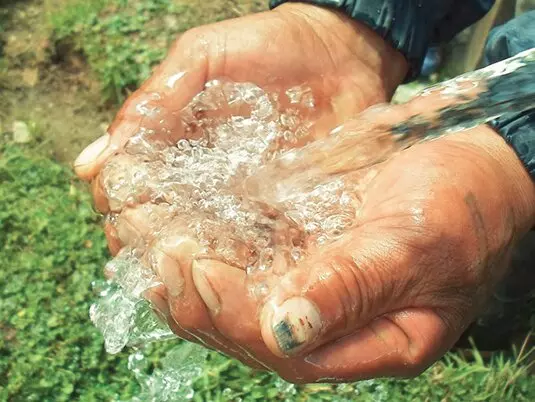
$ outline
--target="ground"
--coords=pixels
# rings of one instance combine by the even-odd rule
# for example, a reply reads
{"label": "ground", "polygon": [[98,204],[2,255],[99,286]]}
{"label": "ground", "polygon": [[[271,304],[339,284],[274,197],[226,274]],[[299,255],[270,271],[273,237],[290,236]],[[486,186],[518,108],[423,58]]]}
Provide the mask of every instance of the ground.
{"label": "ground", "polygon": [[[88,308],[95,295],[91,283],[102,279],[102,267],[108,257],[99,217],[92,210],[87,188],[76,181],[69,166],[81,148],[105,130],[121,102],[163,56],[167,45],[176,34],[194,25],[236,16],[265,8],[265,1],[241,0],[202,1],[196,0],[0,0],[0,267],[0,401],[127,400],[139,394],[140,388],[132,372],[127,369],[127,352],[112,357],[104,351],[102,337],[89,321]],[[196,401],[393,401],[465,401],[469,400],[512,401],[535,401],[535,383],[528,372],[529,346],[512,353],[496,353],[485,359],[475,350],[468,359],[452,353],[417,379],[407,381],[379,380],[334,386],[320,384],[304,387],[294,387],[279,380],[273,374],[254,372],[216,353],[211,353],[194,387]],[[170,345],[152,346],[149,370],[160,367],[162,357]],[[14,122],[28,128],[30,137],[13,135]]]}

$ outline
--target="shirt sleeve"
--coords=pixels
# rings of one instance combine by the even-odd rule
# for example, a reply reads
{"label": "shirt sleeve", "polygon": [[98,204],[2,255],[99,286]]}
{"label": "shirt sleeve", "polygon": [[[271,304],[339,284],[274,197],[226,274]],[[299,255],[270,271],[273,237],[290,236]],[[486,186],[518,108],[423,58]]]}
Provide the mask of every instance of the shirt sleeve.
{"label": "shirt sleeve", "polygon": [[[535,47],[535,11],[530,11],[491,31],[485,50],[484,57],[484,65],[489,65],[514,56],[524,51]],[[521,113],[509,113],[494,121],[492,125],[512,147],[535,181],[535,110],[529,110]]]}
{"label": "shirt sleeve", "polygon": [[[494,4],[494,0],[297,0],[302,2],[333,8],[345,13],[352,18],[368,25],[405,56],[410,66],[410,71],[406,81],[410,81],[419,75],[425,55],[429,46],[449,40],[459,32],[484,16]],[[273,8],[293,0],[270,0],[270,7]]]}

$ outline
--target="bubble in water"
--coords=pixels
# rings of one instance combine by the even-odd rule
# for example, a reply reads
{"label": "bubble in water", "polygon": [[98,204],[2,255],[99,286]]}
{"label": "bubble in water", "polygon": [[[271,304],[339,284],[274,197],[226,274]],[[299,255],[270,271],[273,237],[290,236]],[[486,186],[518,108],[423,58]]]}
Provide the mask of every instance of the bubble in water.
{"label": "bubble in water", "polygon": [[141,338],[145,341],[165,338],[172,335],[169,329],[161,326],[155,317],[147,302],[142,297],[142,293],[160,283],[156,276],[150,270],[143,266],[131,250],[127,249],[120,253],[117,257],[107,264],[106,269],[109,274],[113,276],[113,281],[109,282],[100,289],[100,297],[90,308],[90,319],[103,335],[107,352],[113,354],[118,353],[132,340]]}
{"label": "bubble in water", "polygon": [[[396,113],[387,116],[390,106],[375,108],[363,114],[364,125],[347,133],[346,127],[334,131],[323,141],[307,145],[304,151],[291,149],[312,139],[316,103],[311,88],[299,85],[279,94],[271,94],[254,84],[217,80],[211,82],[181,111],[167,111],[162,94],[147,94],[132,110],[140,117],[140,126],[125,146],[124,152],[111,158],[101,172],[99,183],[108,199],[111,212],[106,223],[118,232],[115,236],[128,246],[106,268],[112,279],[100,288],[100,299],[90,308],[91,319],[104,335],[107,351],[115,354],[127,345],[138,346],[175,336],[158,320],[143,297],[145,291],[163,283],[145,264],[148,244],[176,235],[191,236],[200,244],[200,253],[246,270],[248,290],[257,298],[264,299],[278,279],[306,257],[308,246],[323,246],[338,238],[353,226],[365,189],[377,174],[382,162],[424,137],[483,123],[511,110],[525,110],[533,107],[532,82],[535,50],[531,50],[514,58],[434,87],[414,99],[413,106],[439,101],[440,108],[426,110],[407,120],[394,121]],[[191,344],[192,350],[176,349],[151,376],[145,373],[145,360],[141,349],[131,356],[129,365],[142,385],[143,391],[138,400],[170,401],[191,399],[193,395],[192,381],[201,373],[206,350]],[[373,380],[355,384],[355,394],[373,393],[377,400],[391,400],[382,384]],[[123,230],[127,214],[144,222],[148,233]],[[372,122],[380,114],[394,119],[374,132]],[[295,387],[280,380],[276,385],[283,395],[295,395]],[[167,84],[171,88],[184,74],[171,76]],[[338,386],[339,393],[350,393],[349,387]]]}

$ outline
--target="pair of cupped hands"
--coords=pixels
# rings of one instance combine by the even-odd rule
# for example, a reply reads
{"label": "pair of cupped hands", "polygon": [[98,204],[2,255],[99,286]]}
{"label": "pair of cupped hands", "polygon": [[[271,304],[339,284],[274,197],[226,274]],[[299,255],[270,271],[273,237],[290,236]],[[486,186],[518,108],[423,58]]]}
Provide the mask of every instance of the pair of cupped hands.
{"label": "pair of cupped hands", "polygon": [[[143,206],[132,205],[121,215],[126,233],[119,237],[111,225],[105,227],[113,255],[134,238],[141,237],[150,244],[151,266],[163,284],[144,294],[179,337],[207,345],[256,368],[269,368],[290,382],[349,381],[386,376],[410,377],[419,374],[451,348],[485,305],[496,284],[506,275],[513,246],[535,223],[535,185],[512,149],[488,125],[411,147],[386,163],[366,191],[355,227],[339,239],[308,256],[284,276],[261,303],[248,292],[244,271],[214,260],[193,260],[200,244],[178,231],[163,238],[153,238]],[[276,93],[305,82],[314,92],[318,117],[315,131],[322,132],[344,123],[347,128],[358,113],[375,104],[387,102],[408,71],[405,58],[367,27],[329,9],[303,4],[289,4],[267,12],[196,28],[181,35],[158,70],[125,104],[108,132],[82,152],[74,164],[80,178],[91,181],[96,207],[104,213],[111,209],[99,179],[103,165],[111,158],[126,157],[123,146],[142,127],[156,130],[155,138],[180,137],[184,132],[169,114],[164,125],[138,114],[135,107],[143,103],[179,112],[210,80],[225,77],[237,82],[252,82]],[[396,113],[412,115],[401,106]],[[162,94],[157,100],[152,93]]]}

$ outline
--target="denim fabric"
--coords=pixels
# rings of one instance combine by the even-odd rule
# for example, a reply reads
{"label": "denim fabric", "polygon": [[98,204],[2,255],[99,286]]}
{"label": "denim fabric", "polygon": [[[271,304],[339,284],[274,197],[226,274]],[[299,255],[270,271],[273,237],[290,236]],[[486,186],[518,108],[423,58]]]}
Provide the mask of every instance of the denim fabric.
{"label": "denim fabric", "polygon": [[485,15],[494,4],[494,0],[271,0],[269,5],[273,8],[281,4],[293,1],[315,4],[340,10],[349,16],[368,25],[404,55],[410,64],[411,69],[406,81],[416,78],[420,73],[424,58],[429,46],[450,40],[453,36]]}

